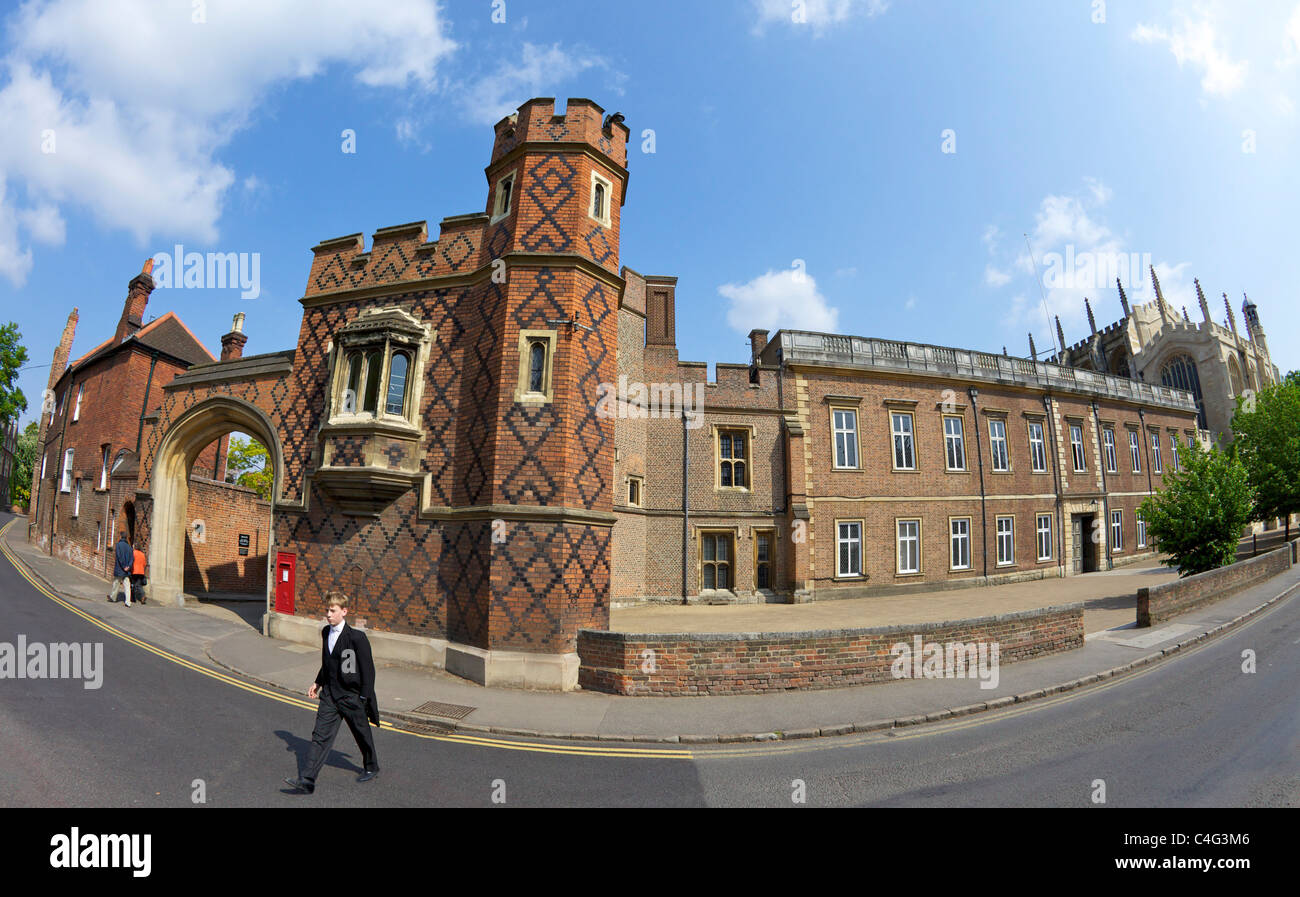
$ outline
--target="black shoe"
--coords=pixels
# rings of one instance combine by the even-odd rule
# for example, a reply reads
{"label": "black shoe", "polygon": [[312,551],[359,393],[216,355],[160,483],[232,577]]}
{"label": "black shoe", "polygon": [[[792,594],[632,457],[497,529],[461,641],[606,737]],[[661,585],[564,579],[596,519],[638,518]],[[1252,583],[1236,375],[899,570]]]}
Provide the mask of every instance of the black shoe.
{"label": "black shoe", "polygon": [[314,783],[298,778],[287,778],[283,780],[294,789],[296,793],[312,794],[314,791]]}
{"label": "black shoe", "polygon": [[373,770],[366,770],[355,780],[359,783],[371,782],[379,776],[379,772],[378,768]]}

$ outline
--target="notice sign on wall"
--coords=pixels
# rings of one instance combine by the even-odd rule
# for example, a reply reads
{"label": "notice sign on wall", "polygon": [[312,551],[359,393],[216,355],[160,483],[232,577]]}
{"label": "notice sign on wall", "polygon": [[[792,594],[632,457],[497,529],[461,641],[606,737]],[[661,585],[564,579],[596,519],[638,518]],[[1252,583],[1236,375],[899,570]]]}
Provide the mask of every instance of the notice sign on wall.
{"label": "notice sign on wall", "polygon": [[238,534],[238,555],[245,556],[249,554],[250,538],[250,534]]}

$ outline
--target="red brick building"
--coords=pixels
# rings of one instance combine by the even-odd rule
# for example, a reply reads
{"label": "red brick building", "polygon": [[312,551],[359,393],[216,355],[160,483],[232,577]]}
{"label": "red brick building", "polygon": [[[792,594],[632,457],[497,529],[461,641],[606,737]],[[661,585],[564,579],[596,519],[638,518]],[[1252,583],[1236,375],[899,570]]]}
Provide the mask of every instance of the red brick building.
{"label": "red brick building", "polygon": [[1195,437],[1196,406],[1188,393],[1061,366],[978,352],[837,335],[754,330],[747,362],[719,365],[711,383],[704,364],[679,361],[675,338],[675,277],[640,275],[619,262],[619,232],[628,181],[627,126],[589,100],[572,99],[560,114],[551,99],[533,99],[496,125],[482,212],[443,218],[433,240],[424,221],[334,239],[315,245],[295,348],[177,367],[146,403],[135,482],[137,533],[149,542],[155,597],[171,602],[184,590],[187,510],[197,494],[189,469],[215,439],[236,428],[265,443],[276,471],[266,548],[275,577],[268,591],[267,633],[316,644],[326,590],[348,591],[378,655],[419,661],[489,684],[571,689],[578,682],[578,631],[607,628],[612,601],[799,601],[1057,575],[1104,567],[1149,551],[1134,510],[1168,468],[1170,436]]}
{"label": "red brick building", "polygon": [[[40,422],[37,459],[29,515],[29,538],[67,560],[105,576],[112,575],[113,549],[118,533],[125,532],[133,545],[148,550],[137,511],[138,458],[150,412],[160,401],[164,389],[177,375],[197,364],[215,362],[212,355],[176,315],[169,311],[147,324],[142,320],[154,285],[147,268],[130,281],[120,320],[113,335],[73,361],[68,361],[78,319],[77,309],[71,313],[54,356]],[[206,538],[201,528],[186,533],[186,587],[192,590],[264,591],[266,580],[266,550],[246,561]],[[256,497],[224,483],[227,436],[210,442],[192,461],[189,472],[198,491],[190,509],[192,519],[215,522],[256,512]],[[263,532],[269,526],[269,507],[263,503]],[[223,339],[223,345],[242,345],[243,334],[235,334],[237,340]],[[232,576],[232,565],[241,568]]]}

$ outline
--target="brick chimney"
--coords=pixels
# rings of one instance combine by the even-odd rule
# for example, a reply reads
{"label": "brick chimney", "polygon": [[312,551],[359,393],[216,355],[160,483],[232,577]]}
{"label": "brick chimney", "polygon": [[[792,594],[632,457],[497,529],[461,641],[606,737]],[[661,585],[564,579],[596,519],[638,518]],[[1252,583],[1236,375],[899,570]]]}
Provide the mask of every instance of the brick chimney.
{"label": "brick chimney", "polygon": [[761,355],[767,344],[769,331],[761,329],[754,329],[749,332],[749,337],[751,345],[751,364],[757,364]]}
{"label": "brick chimney", "polygon": [[232,324],[232,330],[221,337],[221,349],[220,360],[224,362],[242,357],[243,348],[248,338],[242,331],[245,316],[243,312],[235,314]]}
{"label": "brick chimney", "polygon": [[675,347],[675,288],[678,278],[665,276],[645,277],[646,291],[646,345]]}
{"label": "brick chimney", "polygon": [[151,273],[154,259],[150,258],[145,263],[141,273],[135,276],[129,283],[128,295],[124,303],[123,311],[114,336],[114,344],[119,343],[132,335],[142,327],[144,313],[149,297],[155,286]]}
{"label": "brick chimney", "polygon": [[53,391],[66,370],[79,317],[78,310],[75,306],[67,318],[60,342],[53,353],[46,391],[42,398],[42,406],[38,421],[37,457],[33,470],[29,509],[35,509],[40,488],[41,457],[46,451],[46,434],[53,407],[54,398]]}
{"label": "brick chimney", "polygon": [[71,347],[75,336],[75,332],[79,317],[78,309],[74,307],[66,322],[61,339],[52,357],[52,362],[47,384],[47,390],[53,390],[65,371],[69,360]]}

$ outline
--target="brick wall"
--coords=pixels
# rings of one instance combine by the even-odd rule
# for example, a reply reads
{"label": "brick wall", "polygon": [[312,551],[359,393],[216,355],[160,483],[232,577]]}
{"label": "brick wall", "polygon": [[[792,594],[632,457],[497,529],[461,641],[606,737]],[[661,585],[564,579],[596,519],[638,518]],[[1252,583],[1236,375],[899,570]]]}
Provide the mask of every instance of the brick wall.
{"label": "brick wall", "polygon": [[1083,643],[1082,604],[1074,604],[1017,613],[951,622],[873,628],[795,633],[735,634],[638,634],[584,630],[578,634],[579,682],[583,688],[617,694],[671,696],[753,694],[790,689],[820,689],[893,681],[894,645],[902,642],[911,647],[917,634],[926,642],[998,642],[1001,663],[1010,663],[1079,648]]}
{"label": "brick wall", "polygon": [[[189,479],[188,521],[202,521],[202,538],[197,537],[192,524],[185,538],[184,586],[187,591],[222,591],[252,593],[265,593],[271,504],[258,498],[256,491],[242,487],[193,476]],[[241,534],[250,537],[247,555],[239,554],[239,538]]]}
{"label": "brick wall", "polygon": [[1284,572],[1293,564],[1294,543],[1281,547],[1261,556],[1157,586],[1140,588],[1137,594],[1137,627],[1152,626],[1193,609],[1216,601]]}

